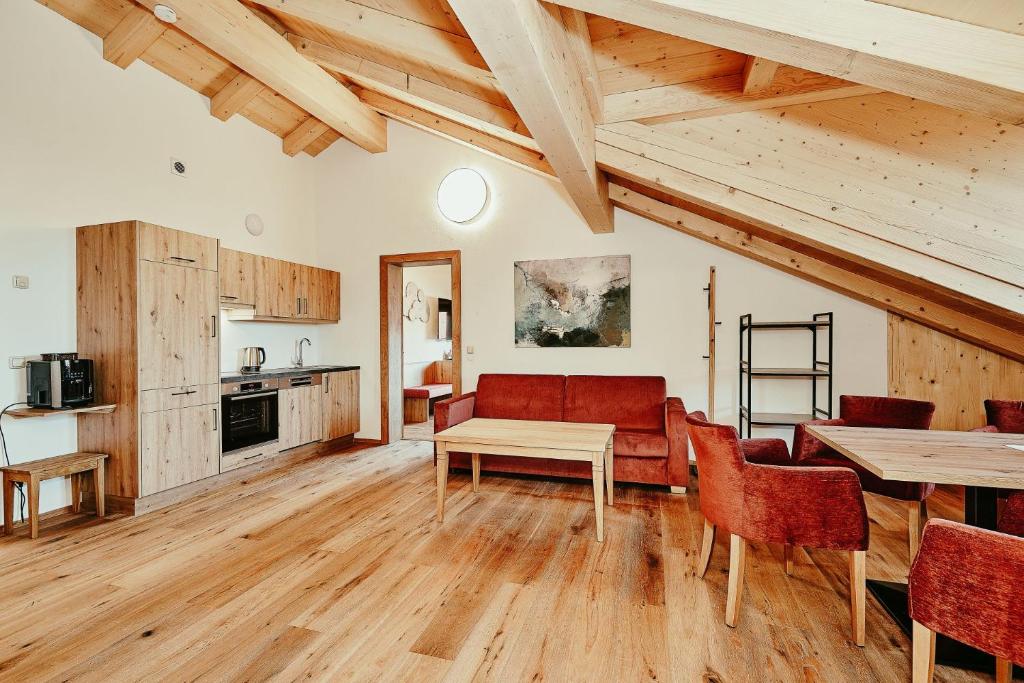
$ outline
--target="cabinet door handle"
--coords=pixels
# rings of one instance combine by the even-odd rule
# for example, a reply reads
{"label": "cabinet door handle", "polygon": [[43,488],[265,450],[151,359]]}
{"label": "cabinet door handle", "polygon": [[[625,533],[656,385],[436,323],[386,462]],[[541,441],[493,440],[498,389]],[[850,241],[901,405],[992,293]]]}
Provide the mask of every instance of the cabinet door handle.
{"label": "cabinet door handle", "polygon": [[329,389],[330,381],[329,382],[330,374],[326,372],[323,376],[323,382],[325,386],[325,393],[329,393]]}
{"label": "cabinet door handle", "polygon": [[243,460],[248,460],[263,456],[264,455],[261,451],[261,453],[257,453],[252,455],[243,457]]}
{"label": "cabinet door handle", "polygon": [[190,395],[198,392],[196,391],[198,390],[185,390],[187,391],[177,392],[173,392],[169,395],[174,396]]}
{"label": "cabinet door handle", "polygon": [[222,299],[233,300],[237,300],[238,298],[237,296],[225,295],[222,294],[220,297]]}
{"label": "cabinet door handle", "polygon": [[214,418],[213,425],[213,430],[214,432],[218,431],[218,409],[213,407],[213,414]]}
{"label": "cabinet door handle", "polygon": [[177,256],[169,256],[168,259],[172,260],[189,263],[195,263],[196,259]]}
{"label": "cabinet door handle", "polygon": [[215,315],[211,315],[212,321],[212,338],[217,338],[217,328],[218,324],[217,319],[217,315],[213,314]]}

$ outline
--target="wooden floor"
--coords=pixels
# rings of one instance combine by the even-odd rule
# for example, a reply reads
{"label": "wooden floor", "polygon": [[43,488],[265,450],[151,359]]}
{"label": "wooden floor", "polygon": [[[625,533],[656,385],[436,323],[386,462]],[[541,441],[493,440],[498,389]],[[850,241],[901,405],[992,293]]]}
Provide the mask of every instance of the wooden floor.
{"label": "wooden floor", "polygon": [[426,422],[403,425],[403,439],[417,441],[432,441],[434,432],[434,418],[431,414]]}
{"label": "wooden floor", "polygon": [[[424,442],[403,443],[320,458],[231,485],[191,502],[135,518],[100,521],[87,517],[47,527],[36,542],[20,536],[0,542],[0,680],[311,680],[678,681],[909,681],[909,642],[869,597],[866,648],[856,648],[849,640],[847,565],[844,553],[798,551],[794,576],[784,576],[780,548],[754,544],[748,552],[747,588],[738,629],[723,625],[728,547],[720,540],[705,581],[694,575],[702,525],[696,495],[676,496],[652,488],[618,487],[615,509],[606,509],[606,543],[595,542],[591,484],[483,476],[480,494],[472,494],[468,474],[452,474],[445,525],[436,524],[431,448]],[[890,503],[871,499],[872,533],[868,577],[897,578],[906,573],[905,520]],[[956,496],[941,491],[932,507],[955,515]],[[982,678],[939,667],[936,681],[959,681]]]}

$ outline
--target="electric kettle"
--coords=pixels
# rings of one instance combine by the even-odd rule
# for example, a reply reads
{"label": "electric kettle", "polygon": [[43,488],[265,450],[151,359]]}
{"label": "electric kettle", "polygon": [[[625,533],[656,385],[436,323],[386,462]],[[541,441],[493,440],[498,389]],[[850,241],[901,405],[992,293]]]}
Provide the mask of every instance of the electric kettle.
{"label": "electric kettle", "polygon": [[257,373],[266,361],[266,353],[264,347],[244,347],[241,352],[241,373]]}

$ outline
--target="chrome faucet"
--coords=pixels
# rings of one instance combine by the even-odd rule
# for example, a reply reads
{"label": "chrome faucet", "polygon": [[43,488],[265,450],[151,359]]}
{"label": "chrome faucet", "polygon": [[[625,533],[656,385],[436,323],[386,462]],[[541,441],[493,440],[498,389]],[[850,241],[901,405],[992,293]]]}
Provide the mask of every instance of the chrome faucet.
{"label": "chrome faucet", "polygon": [[311,341],[307,338],[304,337],[296,341],[296,352],[295,367],[303,367],[304,364],[303,359],[303,343],[309,344],[311,347]]}

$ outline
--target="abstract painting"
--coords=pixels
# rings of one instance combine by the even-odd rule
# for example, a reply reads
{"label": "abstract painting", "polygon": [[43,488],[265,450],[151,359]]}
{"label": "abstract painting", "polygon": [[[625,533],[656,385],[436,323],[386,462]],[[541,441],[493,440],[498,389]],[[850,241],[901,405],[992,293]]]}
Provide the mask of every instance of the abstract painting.
{"label": "abstract painting", "polygon": [[630,319],[630,256],[586,257],[549,260],[518,261],[514,263],[515,346],[522,347],[630,347],[631,324]]}

